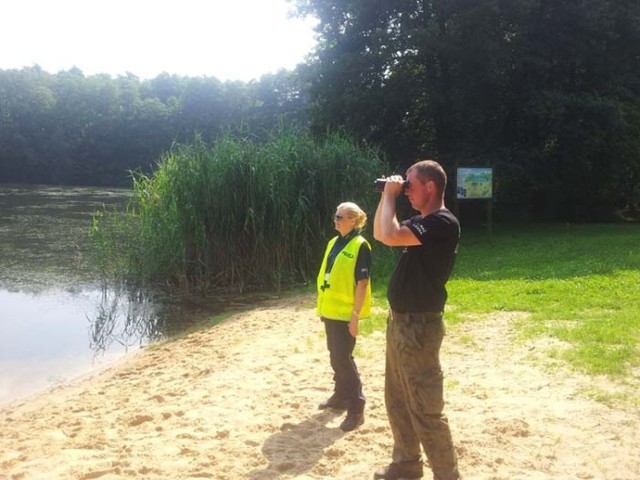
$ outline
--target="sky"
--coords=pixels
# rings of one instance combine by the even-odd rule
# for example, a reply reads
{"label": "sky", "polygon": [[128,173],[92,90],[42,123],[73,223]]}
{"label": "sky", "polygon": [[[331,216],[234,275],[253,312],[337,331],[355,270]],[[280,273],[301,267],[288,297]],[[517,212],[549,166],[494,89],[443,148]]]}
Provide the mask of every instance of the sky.
{"label": "sky", "polygon": [[315,46],[314,19],[291,18],[289,13],[294,7],[285,0],[8,0],[2,4],[0,19],[0,69],[17,69],[38,65],[47,72],[54,73],[76,67],[88,76],[103,73],[115,76],[131,73],[142,79],[150,79],[164,72],[188,77],[211,76],[223,81],[232,80],[248,81],[282,69],[293,69]]}

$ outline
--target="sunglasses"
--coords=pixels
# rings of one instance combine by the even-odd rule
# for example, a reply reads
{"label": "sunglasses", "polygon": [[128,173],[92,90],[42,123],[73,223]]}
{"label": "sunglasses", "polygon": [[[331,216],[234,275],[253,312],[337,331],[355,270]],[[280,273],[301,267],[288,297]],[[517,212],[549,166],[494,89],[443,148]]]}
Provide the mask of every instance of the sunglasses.
{"label": "sunglasses", "polygon": [[337,214],[335,214],[334,217],[335,220],[341,220],[345,217],[344,216]]}

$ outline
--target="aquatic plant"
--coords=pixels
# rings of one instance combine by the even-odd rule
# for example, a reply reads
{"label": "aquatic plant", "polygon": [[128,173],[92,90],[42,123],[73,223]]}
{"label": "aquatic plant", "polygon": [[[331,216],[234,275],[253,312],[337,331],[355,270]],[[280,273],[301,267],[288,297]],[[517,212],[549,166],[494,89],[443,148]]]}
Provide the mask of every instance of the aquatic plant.
{"label": "aquatic plant", "polygon": [[214,289],[237,292],[273,289],[314,279],[327,238],[334,233],[332,215],[338,202],[353,200],[367,210],[372,220],[377,197],[372,188],[372,181],[386,170],[377,150],[359,146],[345,135],[333,134],[320,142],[304,132],[289,130],[274,135],[262,143],[226,136],[209,145],[197,135],[191,144],[178,144],[162,157],[152,175],[135,174],[132,199],[125,212],[101,211],[95,214],[92,234],[96,262],[106,274],[125,278],[166,282],[192,290],[207,291]]}

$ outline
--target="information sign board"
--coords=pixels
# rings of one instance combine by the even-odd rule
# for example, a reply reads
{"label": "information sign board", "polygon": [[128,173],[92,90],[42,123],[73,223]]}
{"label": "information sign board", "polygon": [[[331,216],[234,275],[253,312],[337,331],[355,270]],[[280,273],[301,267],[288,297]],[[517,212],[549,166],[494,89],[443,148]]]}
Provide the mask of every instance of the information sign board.
{"label": "information sign board", "polygon": [[492,198],[492,189],[493,183],[492,172],[492,168],[457,168],[457,199],[488,199]]}

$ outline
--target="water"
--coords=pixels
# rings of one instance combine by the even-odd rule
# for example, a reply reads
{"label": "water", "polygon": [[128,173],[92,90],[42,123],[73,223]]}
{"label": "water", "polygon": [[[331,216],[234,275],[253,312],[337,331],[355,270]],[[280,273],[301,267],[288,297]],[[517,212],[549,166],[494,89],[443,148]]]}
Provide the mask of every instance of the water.
{"label": "water", "polygon": [[123,189],[17,186],[0,186],[0,404],[23,397],[106,366],[143,345],[171,334],[194,322],[200,309],[147,292],[123,291],[102,283],[87,259],[92,213],[106,205],[122,209],[131,192]]}

